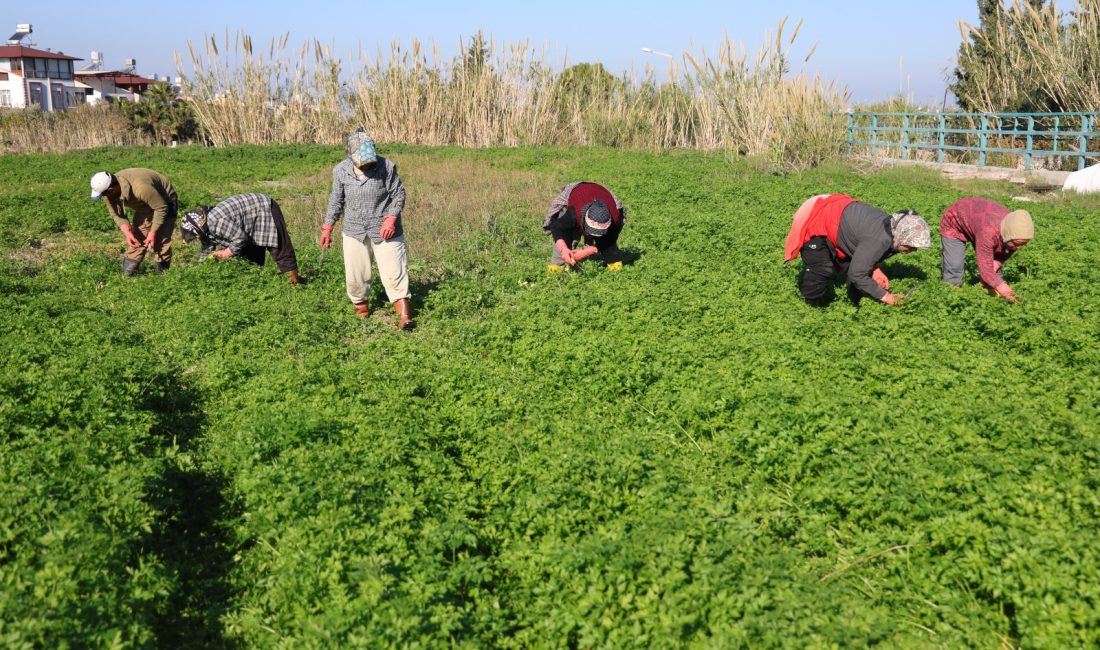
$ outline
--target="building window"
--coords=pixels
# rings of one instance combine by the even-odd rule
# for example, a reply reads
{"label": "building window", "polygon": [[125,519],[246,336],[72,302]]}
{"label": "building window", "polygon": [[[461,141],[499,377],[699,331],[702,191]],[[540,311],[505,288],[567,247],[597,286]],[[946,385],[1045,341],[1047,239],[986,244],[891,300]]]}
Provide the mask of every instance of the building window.
{"label": "building window", "polygon": [[49,77],[54,78],[58,78],[60,75],[59,61],[56,59],[47,59],[47,68]]}
{"label": "building window", "polygon": [[0,90],[0,107],[12,107],[11,96],[11,90]]}
{"label": "building window", "polygon": [[27,78],[46,78],[47,74],[47,60],[42,58],[25,58],[23,60]]}

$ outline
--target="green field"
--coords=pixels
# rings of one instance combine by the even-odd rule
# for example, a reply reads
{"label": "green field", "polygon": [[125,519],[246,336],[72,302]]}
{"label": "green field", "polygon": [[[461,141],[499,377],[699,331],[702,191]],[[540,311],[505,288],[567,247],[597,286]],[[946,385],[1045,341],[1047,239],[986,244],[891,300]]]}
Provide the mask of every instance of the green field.
{"label": "green field", "polygon": [[[468,150],[382,147],[399,165],[411,199],[405,216],[418,329],[411,335],[395,332],[379,286],[368,322],[353,317],[336,249],[320,264],[316,237],[339,147],[103,150],[0,158],[0,634],[2,647],[637,647],[1094,647],[1100,643],[1100,277],[1091,258],[1100,236],[1100,202],[1059,196],[1024,205],[1004,185],[954,187],[929,172],[898,169],[864,176],[838,166],[786,177],[718,155],[583,149]],[[885,263],[898,288],[920,287],[904,308],[865,303],[857,313],[843,299],[820,311],[800,304],[796,266],[780,264],[790,214],[810,195],[841,190],[889,211],[914,207],[934,225],[948,204],[974,191],[1034,213],[1037,238],[1004,269],[1023,304],[989,298],[977,284],[972,256],[961,290],[939,282],[939,246]],[[182,245],[170,274],[120,277],[121,238],[86,186],[94,170],[152,166],[173,180],[186,207],[241,191],[267,191],[285,206],[308,285],[294,290],[275,270],[233,261],[196,263],[197,251]],[[562,183],[580,178],[606,183],[629,205],[625,270],[615,274],[589,260],[583,273],[546,274],[549,240],[540,230],[542,212]]]}

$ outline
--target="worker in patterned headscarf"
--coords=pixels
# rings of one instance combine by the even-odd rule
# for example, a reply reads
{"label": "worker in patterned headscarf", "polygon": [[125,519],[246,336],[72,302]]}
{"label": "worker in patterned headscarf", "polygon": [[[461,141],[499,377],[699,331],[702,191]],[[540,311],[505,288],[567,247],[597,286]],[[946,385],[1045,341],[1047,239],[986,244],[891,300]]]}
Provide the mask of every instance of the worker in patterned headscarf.
{"label": "worker in patterned headscarf", "polygon": [[[238,256],[258,265],[263,265],[266,258],[265,253],[270,254],[280,271],[287,274],[290,284],[296,285],[300,284],[296,255],[280,206],[269,195],[254,193],[231,196],[210,208],[201,208],[185,213],[180,225],[181,238],[187,243],[200,239],[203,249],[202,258],[209,254],[218,259],[225,259]],[[219,246],[224,248],[214,251]]]}
{"label": "worker in patterned headscarf", "polygon": [[794,216],[785,247],[785,262],[801,256],[805,267],[799,285],[803,299],[812,306],[822,306],[828,302],[832,276],[839,271],[845,274],[850,299],[855,305],[865,295],[890,305],[901,304],[902,296],[889,292],[890,282],[879,266],[884,260],[897,253],[907,253],[930,247],[930,227],[920,215],[908,209],[892,215],[842,194],[815,196],[803,203]]}
{"label": "worker in patterned headscarf", "polygon": [[337,219],[344,218],[342,240],[347,294],[353,305],[357,316],[365,318],[370,314],[369,304],[372,256],[375,261],[388,298],[394,305],[400,330],[411,330],[415,325],[412,316],[405,240],[401,220],[406,198],[405,190],[394,163],[378,155],[374,143],[361,127],[349,136],[346,146],[347,157],[334,167],[332,189],[322,228],[320,247],[327,250],[331,243],[331,234]]}
{"label": "worker in patterned headscarf", "polygon": [[[562,271],[564,263],[574,268],[579,262],[599,253],[608,269],[616,271],[622,269],[622,254],[616,243],[626,219],[626,207],[610,190],[596,183],[582,181],[565,185],[551,203],[542,229],[553,237],[552,257],[548,269],[552,272]],[[582,239],[585,245],[578,249]]]}
{"label": "worker in patterned headscarf", "polygon": [[1023,210],[1010,211],[1005,205],[976,196],[959,200],[947,208],[941,220],[940,226],[942,249],[942,277],[945,282],[958,286],[962,284],[967,241],[973,245],[982,285],[993,294],[1002,296],[1011,302],[1019,302],[1014,291],[1001,275],[1003,264],[1018,250],[1031,241],[1034,235],[1034,227],[1030,214]]}

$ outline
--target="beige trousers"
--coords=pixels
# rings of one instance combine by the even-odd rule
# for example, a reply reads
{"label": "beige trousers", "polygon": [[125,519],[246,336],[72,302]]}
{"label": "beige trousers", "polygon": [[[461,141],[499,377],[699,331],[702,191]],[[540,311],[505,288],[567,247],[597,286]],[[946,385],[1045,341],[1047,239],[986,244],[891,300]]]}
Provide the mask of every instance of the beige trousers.
{"label": "beige trousers", "polygon": [[368,301],[370,294],[372,256],[378,266],[378,270],[389,301],[392,302],[409,297],[406,249],[403,235],[377,244],[368,240],[365,244],[344,234],[343,239],[343,251],[347,294],[352,303],[360,303]]}

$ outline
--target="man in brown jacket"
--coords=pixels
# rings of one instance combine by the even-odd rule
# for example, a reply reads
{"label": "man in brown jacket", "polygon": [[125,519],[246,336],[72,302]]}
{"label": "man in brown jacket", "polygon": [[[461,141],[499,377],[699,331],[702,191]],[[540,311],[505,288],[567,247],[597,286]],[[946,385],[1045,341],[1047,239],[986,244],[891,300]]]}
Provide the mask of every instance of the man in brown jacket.
{"label": "man in brown jacket", "polygon": [[[157,272],[161,273],[169,268],[172,256],[171,241],[177,214],[177,195],[169,180],[164,176],[152,170],[143,168],[127,168],[112,174],[103,170],[91,177],[91,199],[96,200],[104,198],[109,213],[124,235],[128,246],[123,261],[123,271],[125,275],[132,275],[138,270],[147,250],[151,249],[155,255]],[[126,215],[126,207],[134,211],[132,226]]]}

